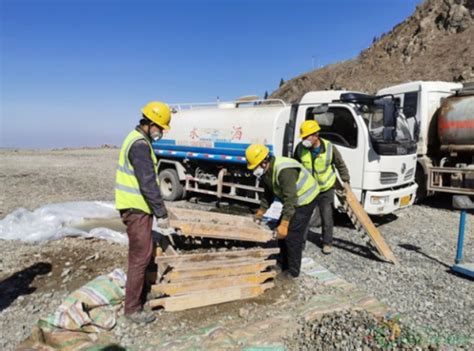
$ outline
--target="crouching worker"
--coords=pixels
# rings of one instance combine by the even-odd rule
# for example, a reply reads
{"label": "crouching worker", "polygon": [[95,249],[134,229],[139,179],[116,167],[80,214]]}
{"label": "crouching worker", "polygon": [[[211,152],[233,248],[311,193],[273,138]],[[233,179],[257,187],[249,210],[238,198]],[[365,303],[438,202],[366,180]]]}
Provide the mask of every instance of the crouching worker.
{"label": "crouching worker", "polygon": [[261,144],[252,144],[245,150],[248,170],[253,170],[253,174],[262,180],[264,191],[259,209],[255,216],[255,220],[260,220],[273,201],[274,197],[279,198],[283,205],[281,220],[276,230],[277,237],[281,252],[280,255],[282,271],[287,271],[291,277],[299,277],[305,233],[308,229],[311,216],[316,205],[316,201],[319,191],[317,183],[308,171],[299,163],[293,159],[285,157],[277,157],[271,156],[267,147]]}
{"label": "crouching worker", "polygon": [[160,193],[157,175],[157,160],[150,142],[161,139],[164,129],[169,129],[171,114],[170,108],[166,104],[159,102],[151,102],[142,109],[142,117],[137,127],[127,135],[123,143],[120,153],[116,176],[115,201],[123,222],[127,227],[127,233],[129,241],[127,281],[125,291],[125,316],[130,320],[136,323],[151,323],[155,318],[153,314],[143,311],[145,281],[146,268],[151,263],[153,246],[152,233],[153,216],[157,217],[157,225],[165,230],[169,227],[167,211]]}

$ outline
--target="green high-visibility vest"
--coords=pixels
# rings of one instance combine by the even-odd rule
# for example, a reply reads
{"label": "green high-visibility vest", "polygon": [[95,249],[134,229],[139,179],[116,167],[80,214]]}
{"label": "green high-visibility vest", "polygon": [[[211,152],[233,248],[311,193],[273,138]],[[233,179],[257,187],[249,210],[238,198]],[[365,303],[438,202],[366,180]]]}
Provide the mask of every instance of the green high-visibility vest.
{"label": "green high-visibility vest", "polygon": [[333,145],[328,141],[324,139],[320,139],[324,146],[325,151],[320,153],[313,161],[312,151],[306,148],[302,148],[300,159],[301,159],[301,162],[306,169],[312,172],[312,174],[316,179],[319,185],[321,192],[327,191],[335,184],[336,180],[336,174],[334,170],[332,165],[333,155]]}
{"label": "green high-visibility vest", "polygon": [[278,181],[279,174],[283,169],[290,168],[295,168],[300,169],[299,175],[296,186],[298,201],[297,205],[302,206],[308,204],[316,198],[319,193],[319,187],[316,181],[311,175],[300,163],[293,159],[285,157],[276,157],[273,167],[272,183],[274,195],[282,199],[282,191]]}
{"label": "green high-visibility vest", "polygon": [[[122,146],[119,157],[118,165],[116,173],[115,202],[116,208],[117,210],[128,209],[137,209],[149,214],[151,214],[152,210],[141,193],[140,190],[138,181],[135,175],[134,169],[129,160],[129,152],[131,147],[134,142],[143,139],[149,144],[151,157],[154,165],[155,177],[157,174],[157,166],[158,162],[151,144],[142,134],[135,130],[132,130],[125,139]],[[158,185],[159,185],[159,181],[156,176]]]}

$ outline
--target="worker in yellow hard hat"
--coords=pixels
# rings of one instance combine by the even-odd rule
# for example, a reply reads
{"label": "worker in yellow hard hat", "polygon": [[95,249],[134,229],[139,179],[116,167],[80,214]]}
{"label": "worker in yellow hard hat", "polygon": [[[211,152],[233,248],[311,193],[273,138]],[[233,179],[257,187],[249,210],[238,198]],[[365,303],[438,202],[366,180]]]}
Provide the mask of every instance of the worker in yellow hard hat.
{"label": "worker in yellow hard hat", "polygon": [[294,158],[302,164],[313,176],[317,180],[320,190],[317,202],[321,219],[322,228],[323,246],[322,250],[324,254],[329,254],[332,252],[333,230],[333,215],[334,191],[336,180],[336,169],[343,181],[349,183],[350,179],[348,170],[342,157],[336,147],[329,141],[318,136],[321,128],[316,120],[305,120],[300,127],[300,137],[302,140],[295,149]]}
{"label": "worker in yellow hard hat", "polygon": [[142,300],[145,284],[145,272],[152,258],[152,231],[153,217],[157,218],[157,225],[165,229],[169,227],[167,210],[160,193],[157,174],[157,159],[152,147],[151,141],[157,141],[162,138],[163,130],[170,128],[171,112],[167,104],[160,102],[150,102],[141,109],[142,116],[137,127],[127,135],[124,141],[120,152],[116,176],[115,199],[116,206],[127,229],[127,233],[129,241],[128,268],[125,296],[125,316],[134,323],[150,323],[155,319],[154,315],[143,311]]}
{"label": "worker in yellow hard hat", "polygon": [[275,157],[271,155],[269,148],[262,144],[252,144],[246,150],[247,167],[256,177],[262,181],[264,188],[264,193],[261,199],[260,206],[255,215],[255,220],[259,223],[276,196],[283,203],[282,215],[276,233],[281,251],[280,260],[282,271],[287,271],[286,276],[297,277],[300,272],[301,263],[305,232],[308,228],[311,216],[316,205],[316,201],[319,191],[317,183],[307,170],[299,163],[293,159],[285,157]]}

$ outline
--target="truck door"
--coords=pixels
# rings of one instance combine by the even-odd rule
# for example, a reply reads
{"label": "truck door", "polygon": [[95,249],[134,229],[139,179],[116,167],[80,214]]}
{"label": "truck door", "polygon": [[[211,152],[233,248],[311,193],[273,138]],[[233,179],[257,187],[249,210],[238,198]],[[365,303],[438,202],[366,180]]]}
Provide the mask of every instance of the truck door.
{"label": "truck door", "polygon": [[[318,114],[313,114],[313,106],[306,106],[300,105],[298,113],[300,117],[304,114],[304,120],[309,120],[313,119],[317,121],[321,127],[320,136],[321,137],[333,143],[341,154],[349,170],[351,181],[351,185],[355,193],[360,197],[362,186],[366,148],[366,133],[364,134],[365,127],[360,120],[354,115],[353,110],[343,105],[331,104],[326,113]],[[295,145],[302,140],[299,137],[299,128],[303,118],[299,118],[299,123],[295,129]]]}

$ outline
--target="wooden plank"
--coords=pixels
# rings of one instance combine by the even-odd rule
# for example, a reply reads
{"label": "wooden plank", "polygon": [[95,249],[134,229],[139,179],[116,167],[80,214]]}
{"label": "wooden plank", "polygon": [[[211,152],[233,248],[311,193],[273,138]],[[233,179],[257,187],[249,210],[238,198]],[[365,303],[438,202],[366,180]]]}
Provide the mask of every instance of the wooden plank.
{"label": "wooden plank", "polygon": [[170,226],[177,229],[177,234],[194,237],[199,237],[229,240],[260,242],[267,242],[273,239],[272,231],[267,229],[251,227],[240,227],[229,225],[212,224],[200,222],[193,222],[177,220],[170,220]]}
{"label": "wooden plank", "polygon": [[243,264],[255,264],[265,262],[269,257],[237,257],[237,258],[215,261],[187,262],[177,263],[173,264],[172,262],[168,262],[165,264],[175,270],[178,269],[182,271],[190,269],[203,269],[215,267],[219,267],[232,265]]}
{"label": "wooden plank", "polygon": [[230,265],[232,264],[227,265],[215,266],[207,268],[199,268],[194,269],[187,267],[183,271],[178,267],[165,274],[163,278],[165,281],[174,282],[190,279],[194,279],[208,277],[221,277],[255,273],[260,272],[271,266],[276,265],[276,260],[268,260],[260,263],[249,263]]}
{"label": "wooden plank", "polygon": [[348,184],[345,184],[345,199],[341,197],[340,200],[342,201],[346,201],[353,213],[357,218],[358,222],[361,224],[365,231],[369,236],[372,242],[380,255],[388,261],[397,264],[397,260],[390,248],[386,243],[379,231],[375,226],[370,218],[367,214],[362,206],[357,199],[355,195]]}
{"label": "wooden plank", "polygon": [[212,278],[193,280],[184,281],[176,283],[163,283],[155,285],[152,285],[151,290],[155,293],[159,293],[169,295],[180,295],[203,290],[212,290],[247,284],[260,284],[269,279],[273,279],[276,275],[275,271],[261,273],[217,278]]}
{"label": "wooden plank", "polygon": [[274,283],[266,283],[264,284],[258,284],[238,286],[228,288],[218,289],[211,291],[199,291],[189,295],[183,295],[163,298],[152,300],[149,303],[151,308],[163,307],[166,311],[179,311],[222,303],[231,301],[252,298],[261,294],[266,290],[273,287]]}
{"label": "wooden plank", "polygon": [[167,263],[172,266],[176,266],[182,263],[189,262],[194,263],[201,262],[220,261],[244,257],[253,258],[262,258],[267,257],[273,254],[278,254],[281,250],[278,248],[256,248],[258,249],[235,250],[231,250],[219,252],[199,253],[189,254],[185,254],[174,256],[165,255],[161,256],[155,258],[155,263],[160,264]]}
{"label": "wooden plank", "polygon": [[252,217],[247,217],[243,216],[226,214],[215,212],[197,210],[193,210],[174,207],[172,208],[168,207],[168,209],[170,220],[176,220],[196,222],[202,222],[212,224],[216,224],[236,226],[243,226],[252,228],[260,228],[260,226],[254,222]]}

